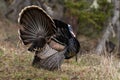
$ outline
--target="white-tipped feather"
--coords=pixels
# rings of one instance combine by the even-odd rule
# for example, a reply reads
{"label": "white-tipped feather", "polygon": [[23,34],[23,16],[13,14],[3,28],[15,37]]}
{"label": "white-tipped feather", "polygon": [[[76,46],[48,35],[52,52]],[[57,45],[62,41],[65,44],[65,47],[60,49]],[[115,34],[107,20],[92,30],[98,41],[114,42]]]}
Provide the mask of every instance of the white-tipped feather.
{"label": "white-tipped feather", "polygon": [[[20,23],[21,16],[24,12],[26,10],[29,8],[34,8],[32,7],[38,8],[38,9],[43,11],[51,20],[54,24],[54,22],[53,19],[41,8],[40,7],[35,5],[30,5],[32,6],[28,6],[21,10],[20,14],[19,12],[18,23]],[[54,25],[54,27],[55,27],[55,26]]]}
{"label": "white-tipped feather", "polygon": [[[30,38],[29,34],[30,36],[31,34],[31,38],[37,38],[38,32],[40,35],[38,36],[43,36],[43,37],[47,35],[48,34],[52,34],[48,32],[51,30],[51,31],[55,31],[50,28],[47,27],[52,26],[53,29],[56,28],[56,27],[52,18],[48,15],[47,14],[43,9],[38,6],[34,5],[31,6],[28,6],[21,10],[20,14],[19,12],[18,23],[21,24],[23,29],[20,28],[18,31],[19,31],[19,36],[22,41],[23,38],[22,37],[26,38],[27,40],[27,37],[24,37],[23,33],[25,32],[25,35],[27,33],[29,37],[28,38]],[[31,10],[35,16],[35,18],[32,14],[31,16],[31,12],[26,12],[30,10]],[[35,13],[34,10],[35,9],[36,11],[36,9],[40,12]],[[51,25],[48,24],[48,22],[49,20]],[[42,25],[43,27],[43,28],[38,26]],[[27,15],[25,16],[23,15],[25,14],[27,13]],[[33,8],[33,12],[32,10]],[[25,21],[24,19],[25,18]]]}
{"label": "white-tipped feather", "polygon": [[[24,44],[20,36],[18,37],[19,39],[22,43],[23,46]],[[18,35],[20,35],[20,30],[18,30]]]}

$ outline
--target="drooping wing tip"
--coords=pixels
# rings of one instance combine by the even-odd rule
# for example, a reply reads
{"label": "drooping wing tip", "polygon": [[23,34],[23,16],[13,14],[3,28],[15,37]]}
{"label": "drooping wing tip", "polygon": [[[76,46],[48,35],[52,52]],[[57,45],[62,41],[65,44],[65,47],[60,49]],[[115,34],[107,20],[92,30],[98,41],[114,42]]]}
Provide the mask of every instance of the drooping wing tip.
{"label": "drooping wing tip", "polygon": [[60,53],[55,53],[57,54],[54,54],[45,59],[41,59],[38,57],[36,55],[33,61],[33,64],[32,64],[34,67],[41,68],[45,69],[50,71],[59,70],[64,60],[64,55],[60,55]]}

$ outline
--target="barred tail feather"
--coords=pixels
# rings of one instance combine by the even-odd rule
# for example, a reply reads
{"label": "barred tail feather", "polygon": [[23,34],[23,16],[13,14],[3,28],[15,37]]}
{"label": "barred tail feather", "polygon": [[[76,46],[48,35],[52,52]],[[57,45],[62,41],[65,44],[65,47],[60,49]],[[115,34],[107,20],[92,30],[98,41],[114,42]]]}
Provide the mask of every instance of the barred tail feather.
{"label": "barred tail feather", "polygon": [[[20,33],[20,37],[24,44],[24,45],[31,44],[33,45],[30,46],[30,50],[32,50],[36,48],[39,49],[37,48],[42,48],[44,46],[47,41],[45,41],[45,40],[50,38],[55,32],[55,26],[53,21],[49,15],[47,15],[45,11],[39,7],[34,5],[26,7],[20,12],[19,16],[18,21],[18,22],[21,26],[19,31]],[[35,46],[35,44],[36,44],[40,43],[37,41],[40,41],[41,43],[45,43],[44,44],[40,44]]]}

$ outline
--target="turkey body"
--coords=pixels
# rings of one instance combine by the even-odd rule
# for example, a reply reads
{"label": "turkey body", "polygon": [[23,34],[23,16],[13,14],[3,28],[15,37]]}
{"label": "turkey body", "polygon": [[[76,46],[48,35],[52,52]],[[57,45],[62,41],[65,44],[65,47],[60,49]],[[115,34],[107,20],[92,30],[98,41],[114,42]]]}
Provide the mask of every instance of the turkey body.
{"label": "turkey body", "polygon": [[80,45],[78,41],[75,37],[74,32],[73,34],[72,27],[70,25],[63,22],[59,20],[53,19],[43,10],[40,7],[36,6],[32,5],[34,6],[30,6],[26,7],[20,12],[18,20],[18,23],[21,25],[19,31],[20,38],[22,41],[24,45],[29,45],[28,51],[35,53],[34,59],[32,63],[32,65],[39,68],[43,68],[49,70],[58,70],[62,64],[64,60],[65,59],[69,59],[76,55],[79,51],[80,49]]}

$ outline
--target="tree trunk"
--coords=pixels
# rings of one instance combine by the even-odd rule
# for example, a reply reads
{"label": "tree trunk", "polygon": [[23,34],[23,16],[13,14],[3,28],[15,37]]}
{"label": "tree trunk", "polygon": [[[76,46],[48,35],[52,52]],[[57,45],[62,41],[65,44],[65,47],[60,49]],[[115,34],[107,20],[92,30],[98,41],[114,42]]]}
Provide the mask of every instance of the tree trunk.
{"label": "tree trunk", "polygon": [[102,37],[102,38],[99,43],[97,47],[96,46],[96,51],[94,51],[98,54],[100,54],[105,51],[105,43],[109,38],[109,37],[113,30],[113,27],[115,27],[116,23],[119,19],[119,10],[118,10],[120,6],[119,3],[120,5],[120,0],[114,0],[114,12],[113,10],[114,14],[106,29]]}
{"label": "tree trunk", "polygon": [[[119,58],[120,56],[120,21],[117,21],[117,28],[118,36],[117,34],[118,38],[118,54],[117,52]],[[120,17],[120,16],[119,15],[119,17]]]}

